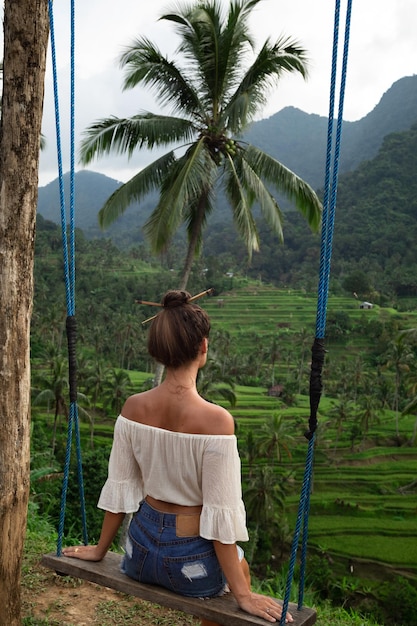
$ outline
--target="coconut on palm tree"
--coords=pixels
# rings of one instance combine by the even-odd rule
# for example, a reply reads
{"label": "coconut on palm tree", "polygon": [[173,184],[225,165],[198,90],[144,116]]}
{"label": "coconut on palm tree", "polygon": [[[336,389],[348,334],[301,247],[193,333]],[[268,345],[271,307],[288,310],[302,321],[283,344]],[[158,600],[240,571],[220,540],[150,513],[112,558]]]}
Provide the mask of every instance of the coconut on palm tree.
{"label": "coconut on palm tree", "polygon": [[259,236],[252,210],[256,202],[272,230],[282,237],[282,216],[277,202],[270,188],[282,192],[294,202],[313,228],[320,224],[321,204],[311,187],[278,161],[256,147],[241,140],[242,132],[261,111],[272,89],[284,73],[298,72],[306,78],[307,63],[305,50],[295,41],[283,36],[274,42],[267,39],[256,53],[254,41],[248,27],[249,16],[261,0],[233,0],[225,12],[219,0],[200,0],[183,6],[163,15],[161,19],[172,22],[180,39],[176,58],[170,61],[147,37],[139,37],[126,50],[120,60],[125,72],[124,89],[131,89],[139,85],[153,88],[158,103],[171,110],[166,115],[143,112],[128,118],[109,117],[92,124],[86,131],[81,147],[81,159],[85,165],[96,157],[113,151],[132,155],[136,150],[167,146],[168,151],[139,172],[130,180],[118,188],[106,202],[99,214],[100,226],[106,227],[119,217],[132,202],[139,202],[152,191],[159,190],[159,200],[144,228],[155,252],[161,252],[181,225],[185,224],[188,237],[188,246],[179,288],[186,287],[194,259],[201,247],[203,229],[215,205],[215,193],[221,186],[231,207],[236,229],[246,244],[249,254],[259,249]]}

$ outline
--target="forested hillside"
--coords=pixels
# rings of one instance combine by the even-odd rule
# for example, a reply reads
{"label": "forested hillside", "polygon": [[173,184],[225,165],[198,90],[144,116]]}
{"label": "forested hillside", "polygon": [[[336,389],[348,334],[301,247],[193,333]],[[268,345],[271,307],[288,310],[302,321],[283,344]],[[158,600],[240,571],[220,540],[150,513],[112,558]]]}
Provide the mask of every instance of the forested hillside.
{"label": "forested hillside", "polygon": [[[344,289],[380,303],[394,302],[398,296],[416,295],[417,291],[417,189],[417,124],[407,131],[387,136],[376,158],[362,163],[358,169],[340,177],[339,183],[333,251],[331,289],[337,293]],[[309,291],[314,290],[317,279],[320,243],[319,236],[312,234],[300,216],[293,211],[285,215],[284,232],[285,240],[283,245],[270,232],[266,225],[260,224],[261,251],[253,256],[252,263],[248,265],[246,250],[238,239],[230,222],[222,221],[208,224],[206,233],[203,258],[196,264],[195,273],[205,270],[206,278],[216,285],[220,285],[226,272],[238,272],[282,286],[302,287]],[[133,254],[151,263],[161,263],[166,270],[179,268],[183,257],[182,241],[178,239],[163,259],[153,259],[144,243],[131,250]]]}
{"label": "forested hillside", "polygon": [[[254,123],[243,137],[275,157],[307,181],[315,189],[320,189],[324,180],[324,175],[327,123],[327,118],[305,113],[292,107],[287,107],[270,118]],[[344,122],[343,127],[340,173],[351,171],[362,162],[375,157],[385,136],[391,133],[409,129],[417,120],[417,76],[401,78],[382,97],[378,105],[367,116],[356,122]],[[143,240],[142,226],[155,204],[155,197],[150,196],[139,206],[133,206],[104,234],[98,227],[97,214],[104,202],[121,183],[100,174],[82,170],[75,175],[75,193],[76,221],[87,237],[109,237],[121,248],[125,249]],[[56,180],[39,189],[38,211],[44,218],[60,223],[59,184]],[[223,198],[219,196],[211,224],[230,220],[229,210]],[[68,204],[69,181],[67,174],[64,181]],[[283,210],[292,208],[282,200]]]}
{"label": "forested hillside", "polygon": [[[390,135],[385,140],[376,158],[371,161],[363,162],[357,170],[340,177],[333,248],[332,275],[333,290],[344,286],[349,291],[378,298],[385,296],[391,298],[401,295],[415,295],[417,291],[417,250],[415,244],[417,233],[417,124],[411,130]],[[246,271],[251,277],[260,277],[281,286],[296,285],[311,289],[317,275],[320,243],[318,236],[312,235],[299,216],[294,213],[287,213],[284,227],[285,243],[281,246],[265,226],[261,231],[262,250],[253,259]],[[234,261],[236,269],[244,266],[245,252],[242,246],[236,239],[230,226],[217,224],[215,228],[208,228],[205,251],[216,257],[218,263],[222,255]]]}
{"label": "forested hillside", "polygon": [[[327,118],[312,114],[308,114],[292,107],[288,107],[269,118],[254,124],[246,135],[249,142],[261,145],[264,150],[280,160],[306,180],[316,189],[323,186],[327,135]],[[354,170],[361,162],[374,158],[382,144],[383,138],[388,134],[409,129],[417,119],[417,76],[403,78],[393,84],[383,96],[375,108],[359,121],[343,123],[342,138],[342,146],[340,158],[340,173]]]}

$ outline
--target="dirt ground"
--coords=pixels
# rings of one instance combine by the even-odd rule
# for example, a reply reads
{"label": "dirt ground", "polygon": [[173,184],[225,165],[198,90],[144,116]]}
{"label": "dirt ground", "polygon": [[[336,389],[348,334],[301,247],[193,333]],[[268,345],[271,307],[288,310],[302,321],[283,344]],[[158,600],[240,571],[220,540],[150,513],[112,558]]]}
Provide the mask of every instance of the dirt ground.
{"label": "dirt ground", "polygon": [[100,588],[96,585],[84,582],[63,584],[59,581],[53,581],[34,597],[29,596],[26,600],[30,602],[33,616],[59,621],[63,625],[72,624],[80,626],[89,626],[97,623],[96,609],[102,603],[118,602],[120,598],[118,594],[107,588]]}
{"label": "dirt ground", "polygon": [[66,576],[60,576],[39,565],[36,569],[36,577],[31,577],[37,582],[32,585],[24,585],[22,592],[23,616],[27,619],[37,620],[41,623],[50,626],[89,626],[93,625],[106,626],[117,624],[141,626],[173,625],[184,626],[197,626],[200,622],[189,616],[151,604],[98,585]]}

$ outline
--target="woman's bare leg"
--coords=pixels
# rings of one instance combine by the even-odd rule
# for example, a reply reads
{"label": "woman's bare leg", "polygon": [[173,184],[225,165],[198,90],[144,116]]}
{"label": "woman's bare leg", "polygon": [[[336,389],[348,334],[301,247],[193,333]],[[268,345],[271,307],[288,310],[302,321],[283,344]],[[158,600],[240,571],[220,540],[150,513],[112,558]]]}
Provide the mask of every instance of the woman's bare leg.
{"label": "woman's bare leg", "polygon": [[[241,562],[241,565],[246,579],[248,584],[249,589],[251,585],[251,580],[249,566],[245,558],[243,558]],[[201,626],[221,626],[216,622],[210,621],[205,619],[201,619]]]}

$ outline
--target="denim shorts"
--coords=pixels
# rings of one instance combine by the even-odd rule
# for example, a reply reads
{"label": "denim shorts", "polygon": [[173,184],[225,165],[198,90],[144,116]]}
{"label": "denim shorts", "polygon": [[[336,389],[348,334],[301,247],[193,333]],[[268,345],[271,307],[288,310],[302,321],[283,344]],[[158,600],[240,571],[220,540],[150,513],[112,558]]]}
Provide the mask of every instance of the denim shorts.
{"label": "denim shorts", "polygon": [[192,597],[210,597],[222,594],[225,589],[226,581],[214,550],[213,542],[199,536],[185,537],[178,537],[176,533],[176,515],[158,511],[143,501],[130,523],[124,558],[121,566],[123,573],[136,580],[143,583],[159,585],[181,595]]}

